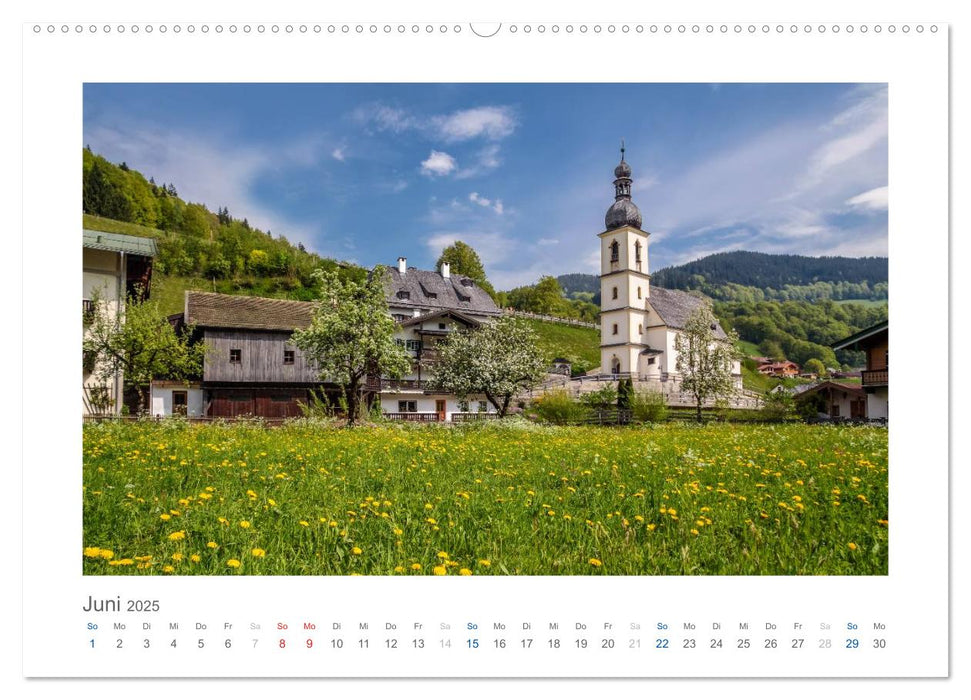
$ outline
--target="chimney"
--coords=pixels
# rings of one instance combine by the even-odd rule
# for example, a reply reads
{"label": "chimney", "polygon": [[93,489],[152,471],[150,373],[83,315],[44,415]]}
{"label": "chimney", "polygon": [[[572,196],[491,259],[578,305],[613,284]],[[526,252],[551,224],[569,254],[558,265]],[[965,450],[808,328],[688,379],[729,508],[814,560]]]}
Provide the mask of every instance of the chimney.
{"label": "chimney", "polygon": [[407,270],[407,259],[404,257],[400,257],[397,259],[398,265],[398,270],[400,274],[404,275]]}
{"label": "chimney", "polygon": [[449,279],[450,275],[450,264],[443,261],[440,266],[440,272],[441,276],[445,279]]}

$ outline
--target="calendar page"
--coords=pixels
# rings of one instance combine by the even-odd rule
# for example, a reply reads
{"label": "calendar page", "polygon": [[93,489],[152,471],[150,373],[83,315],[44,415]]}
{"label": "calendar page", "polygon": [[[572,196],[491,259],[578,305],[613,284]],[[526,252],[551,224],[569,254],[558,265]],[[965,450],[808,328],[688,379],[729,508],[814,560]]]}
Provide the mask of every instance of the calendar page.
{"label": "calendar page", "polygon": [[257,12],[145,16],[39,12],[23,24],[23,675],[28,678],[935,679],[949,689],[949,352],[949,24],[938,16],[798,20],[655,15],[652,10],[476,13],[460,10],[280,13],[268,6]]}

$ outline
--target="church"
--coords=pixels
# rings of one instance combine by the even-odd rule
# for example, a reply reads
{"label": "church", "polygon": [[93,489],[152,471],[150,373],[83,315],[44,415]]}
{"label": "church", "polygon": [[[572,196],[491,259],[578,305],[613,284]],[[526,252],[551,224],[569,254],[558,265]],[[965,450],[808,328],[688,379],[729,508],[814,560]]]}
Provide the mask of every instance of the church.
{"label": "church", "polygon": [[[642,228],[642,214],[632,200],[632,169],[625,159],[625,149],[622,144],[620,162],[614,170],[615,201],[606,212],[604,231],[600,233],[601,267],[600,277],[601,295],[601,364],[598,374],[632,379],[636,382],[653,384],[667,394],[678,391],[676,338],[691,313],[708,302],[703,299],[683,291],[651,287],[648,249],[650,233]],[[739,361],[734,361],[732,371],[736,388],[741,389],[741,369]],[[714,329],[716,337],[727,340],[727,336],[719,324]]]}

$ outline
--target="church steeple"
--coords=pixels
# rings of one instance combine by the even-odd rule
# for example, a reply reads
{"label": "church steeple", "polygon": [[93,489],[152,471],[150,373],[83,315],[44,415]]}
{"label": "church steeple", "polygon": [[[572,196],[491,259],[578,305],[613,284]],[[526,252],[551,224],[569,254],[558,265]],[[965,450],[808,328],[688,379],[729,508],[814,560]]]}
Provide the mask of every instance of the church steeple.
{"label": "church steeple", "polygon": [[612,230],[626,226],[632,226],[640,230],[642,223],[641,214],[637,206],[631,201],[632,171],[630,166],[625,160],[625,147],[623,139],[621,145],[621,161],[614,170],[615,202],[608,210],[605,217],[605,225],[607,230]]}

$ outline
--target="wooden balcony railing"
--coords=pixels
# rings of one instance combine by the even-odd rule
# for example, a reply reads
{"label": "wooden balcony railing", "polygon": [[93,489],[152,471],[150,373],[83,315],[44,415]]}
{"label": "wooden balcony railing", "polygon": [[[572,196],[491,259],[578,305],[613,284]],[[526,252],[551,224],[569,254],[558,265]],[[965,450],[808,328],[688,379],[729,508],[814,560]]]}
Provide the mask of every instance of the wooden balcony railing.
{"label": "wooden balcony railing", "polygon": [[472,422],[476,421],[498,419],[498,413],[474,412],[456,412],[451,414],[451,420],[456,423],[465,422]]}
{"label": "wooden balcony railing", "polygon": [[888,367],[887,369],[873,370],[863,370],[861,373],[861,382],[862,386],[884,386],[888,385]]}
{"label": "wooden balcony railing", "polygon": [[398,380],[382,378],[368,378],[365,384],[365,388],[372,391],[389,390],[424,390],[428,384],[428,380]]}
{"label": "wooden balcony railing", "polygon": [[439,422],[439,414],[434,412],[389,412],[383,414],[386,419],[393,420],[397,420],[413,422]]}

